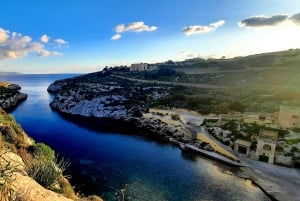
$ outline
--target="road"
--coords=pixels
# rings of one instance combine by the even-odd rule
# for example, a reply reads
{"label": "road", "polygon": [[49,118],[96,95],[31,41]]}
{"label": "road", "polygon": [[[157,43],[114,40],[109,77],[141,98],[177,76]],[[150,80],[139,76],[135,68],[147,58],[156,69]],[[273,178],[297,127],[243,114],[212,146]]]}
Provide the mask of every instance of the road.
{"label": "road", "polygon": [[240,158],[242,162],[248,165],[251,170],[249,171],[250,177],[254,182],[270,195],[277,200],[282,201],[300,201],[300,171],[299,169],[283,167],[249,159],[250,158]]}
{"label": "road", "polygon": [[154,80],[146,80],[131,78],[123,76],[115,75],[111,75],[118,78],[119,78],[128,80],[137,82],[148,83],[156,84],[169,85],[179,86],[190,87],[200,88],[215,89],[222,89],[226,88],[225,86],[221,86],[208,84],[190,83],[176,82],[160,81]]}

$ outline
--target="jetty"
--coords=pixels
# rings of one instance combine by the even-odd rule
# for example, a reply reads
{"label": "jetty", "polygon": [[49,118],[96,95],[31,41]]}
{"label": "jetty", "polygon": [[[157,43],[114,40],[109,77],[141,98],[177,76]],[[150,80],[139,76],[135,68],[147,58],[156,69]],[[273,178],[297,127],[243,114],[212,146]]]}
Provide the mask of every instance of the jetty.
{"label": "jetty", "polygon": [[229,165],[240,167],[247,167],[248,165],[243,162],[234,161],[213,151],[209,151],[202,149],[196,147],[196,146],[189,144],[181,144],[180,147],[183,151],[191,151],[196,153],[200,153],[200,154],[216,160],[222,162],[223,162]]}

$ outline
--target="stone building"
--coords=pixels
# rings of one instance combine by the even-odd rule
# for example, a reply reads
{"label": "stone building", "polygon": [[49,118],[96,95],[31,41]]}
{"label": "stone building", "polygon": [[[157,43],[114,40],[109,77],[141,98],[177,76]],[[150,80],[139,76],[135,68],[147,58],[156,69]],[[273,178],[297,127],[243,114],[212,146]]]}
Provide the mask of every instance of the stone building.
{"label": "stone building", "polygon": [[279,126],[282,128],[300,128],[300,107],[290,106],[280,106],[279,117]]}
{"label": "stone building", "polygon": [[146,63],[139,63],[135,64],[132,64],[130,68],[130,71],[144,71],[148,70],[148,64]]}
{"label": "stone building", "polygon": [[234,151],[236,151],[237,152],[245,155],[248,156],[250,150],[251,142],[250,142],[243,140],[239,139],[235,141],[234,147]]}
{"label": "stone building", "polygon": [[260,161],[271,163],[273,163],[275,155],[276,142],[277,140],[278,132],[265,130],[260,130],[258,139],[257,140],[256,158]]}
{"label": "stone building", "polygon": [[264,125],[270,127],[277,128],[278,126],[278,113],[277,115],[274,113],[261,113],[245,112],[244,114],[243,112],[243,117],[244,123],[255,123],[259,125]]}

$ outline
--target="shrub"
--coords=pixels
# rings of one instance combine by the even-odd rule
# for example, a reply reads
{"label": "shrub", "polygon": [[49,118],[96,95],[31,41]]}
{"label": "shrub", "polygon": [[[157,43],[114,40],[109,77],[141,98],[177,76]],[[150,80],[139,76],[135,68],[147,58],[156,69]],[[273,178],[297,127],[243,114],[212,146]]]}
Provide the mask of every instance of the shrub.
{"label": "shrub", "polygon": [[171,116],[172,120],[180,120],[180,118],[178,114],[172,114]]}
{"label": "shrub", "polygon": [[55,191],[62,194],[66,197],[71,199],[74,200],[76,199],[76,195],[73,188],[67,179],[63,177],[61,177],[58,181],[58,182],[60,189],[56,190]]}
{"label": "shrub", "polygon": [[34,157],[39,158],[43,158],[47,160],[52,161],[55,159],[55,154],[54,150],[53,150],[47,145],[43,143],[37,143],[34,148],[34,152],[33,153]]}
{"label": "shrub", "polygon": [[70,163],[63,158],[59,160],[56,158],[53,160],[49,160],[49,158],[38,157],[26,162],[26,171],[30,177],[31,177],[35,180],[40,184],[46,188],[50,188],[56,183],[58,183],[59,179],[62,177],[64,172],[69,165]]}

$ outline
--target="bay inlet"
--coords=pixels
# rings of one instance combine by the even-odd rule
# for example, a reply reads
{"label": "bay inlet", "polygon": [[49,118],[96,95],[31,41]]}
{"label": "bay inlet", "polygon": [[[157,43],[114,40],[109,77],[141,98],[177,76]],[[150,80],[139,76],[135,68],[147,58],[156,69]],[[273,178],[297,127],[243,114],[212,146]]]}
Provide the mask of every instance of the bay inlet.
{"label": "bay inlet", "polygon": [[54,97],[45,90],[53,81],[73,76],[64,74],[58,75],[23,75],[1,76],[1,80],[15,83],[21,86],[23,92],[28,94],[28,99],[17,107],[12,114],[30,137],[39,142],[43,142],[51,146],[60,155],[70,160],[72,164],[68,171],[72,177],[71,182],[82,194],[98,194],[106,200],[116,200],[116,193],[125,188],[125,195],[133,200],[168,200],[172,201],[217,200],[241,200],[245,201],[260,200],[270,200],[265,194],[251,182],[226,173],[240,170],[212,160],[188,153],[182,153],[178,148],[168,144],[161,143],[147,139],[134,133],[125,134],[109,131],[104,124],[92,125],[98,129],[76,123],[51,110],[49,104]]}

